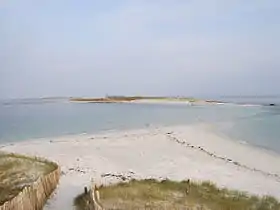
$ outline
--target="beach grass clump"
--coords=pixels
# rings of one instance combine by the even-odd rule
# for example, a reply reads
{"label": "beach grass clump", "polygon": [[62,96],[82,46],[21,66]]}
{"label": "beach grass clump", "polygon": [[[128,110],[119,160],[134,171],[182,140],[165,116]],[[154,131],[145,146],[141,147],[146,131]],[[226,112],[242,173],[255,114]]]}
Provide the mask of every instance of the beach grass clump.
{"label": "beach grass clump", "polygon": [[90,198],[89,194],[88,194],[84,192],[85,193],[79,194],[79,195],[75,197],[74,201],[74,205],[76,208],[76,210],[86,210],[90,209],[89,202]]}
{"label": "beach grass clump", "polygon": [[[230,190],[225,188],[220,188],[210,182],[196,182],[184,181],[178,182],[169,180],[159,181],[152,179],[146,180],[133,180],[129,182],[117,184],[100,188],[99,190],[100,194],[100,201],[105,209],[122,209],[126,210],[139,209],[169,209],[210,210],[280,210],[280,203],[274,198],[270,196],[261,197],[234,190]],[[85,205],[86,199],[83,193],[74,200],[78,210],[85,210]]]}
{"label": "beach grass clump", "polygon": [[29,157],[21,155],[15,154],[0,153],[0,205],[16,196],[24,187],[30,185],[37,180],[40,176],[45,175],[58,168],[58,166],[54,163],[44,160],[37,158]]}

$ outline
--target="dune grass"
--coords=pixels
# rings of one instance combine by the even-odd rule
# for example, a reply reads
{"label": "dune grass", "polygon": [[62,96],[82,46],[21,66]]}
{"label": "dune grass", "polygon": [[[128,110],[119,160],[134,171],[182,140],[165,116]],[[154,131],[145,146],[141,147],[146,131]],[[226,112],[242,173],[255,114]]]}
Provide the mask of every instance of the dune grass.
{"label": "dune grass", "polygon": [[[121,209],[125,210],[140,209],[178,209],[201,210],[280,210],[280,203],[274,198],[269,196],[261,197],[250,195],[243,192],[219,188],[210,182],[187,182],[185,181],[179,182],[167,180],[160,182],[152,179],[150,180],[140,180],[138,181],[134,180],[127,183],[120,183],[115,185],[104,187],[99,190],[100,194],[100,200],[105,209]],[[83,194],[74,199],[78,210],[85,210],[85,198]]]}
{"label": "dune grass", "polygon": [[6,201],[11,199],[19,193],[24,187],[29,185],[36,181],[39,177],[48,173],[56,169],[57,165],[51,162],[41,160],[37,158],[34,158],[21,155],[13,154],[0,153],[0,206]]}

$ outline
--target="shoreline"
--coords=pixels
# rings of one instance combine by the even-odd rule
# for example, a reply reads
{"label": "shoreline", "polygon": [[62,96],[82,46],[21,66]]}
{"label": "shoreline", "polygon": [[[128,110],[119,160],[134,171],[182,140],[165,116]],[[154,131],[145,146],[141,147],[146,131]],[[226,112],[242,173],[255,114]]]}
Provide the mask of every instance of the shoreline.
{"label": "shoreline", "polygon": [[202,99],[203,98],[181,97],[156,97],[134,96],[115,96],[117,97],[111,96],[113,97],[107,96],[109,97],[97,98],[71,98],[71,97],[67,100],[71,103],[97,103],[95,104],[104,103],[115,103],[136,104],[160,104],[165,105],[163,104],[170,105],[226,105],[247,106],[276,106],[278,105],[274,103],[270,103],[264,104],[265,103],[243,102],[236,102],[224,100]]}
{"label": "shoreline", "polygon": [[[89,138],[93,136],[102,136],[111,135],[129,132],[137,132],[147,130],[153,130],[162,128],[183,127],[194,127],[192,126],[198,127],[202,126],[204,128],[208,129],[211,124],[207,123],[191,123],[189,124],[177,124],[171,125],[153,124],[149,124],[138,127],[111,129],[104,129],[96,131],[84,132],[71,133],[59,135],[54,135],[43,137],[37,137],[20,139],[16,140],[17,139],[11,139],[5,142],[0,142],[0,150],[6,147],[13,146],[17,144],[25,144],[23,143],[32,144],[40,144],[43,142],[49,142],[53,143],[58,142],[66,142],[74,138],[82,139],[81,138],[85,139]],[[276,150],[271,149],[271,148],[256,144],[251,143],[246,141],[233,139],[221,132],[216,130],[211,130],[214,134],[225,140],[232,142],[236,144],[244,145],[246,147],[253,148],[254,150],[258,150],[264,153],[268,153],[272,155],[275,155],[280,157],[280,153]]]}
{"label": "shoreline", "polygon": [[240,102],[232,100],[222,99],[201,98],[185,97],[176,97],[154,96],[107,96],[105,97],[54,97],[44,98],[22,99],[4,99],[0,100],[0,105],[28,105],[33,104],[56,103],[70,103],[91,104],[89,103],[102,104],[122,103],[131,104],[160,104],[191,105],[227,105],[248,106],[263,106],[267,107],[279,106],[279,101],[274,102],[273,98],[270,102],[263,103],[265,102],[249,102],[249,100],[246,102]]}
{"label": "shoreline", "polygon": [[54,196],[50,199],[49,204],[45,209],[62,209],[69,208],[75,195],[81,192],[84,186],[89,185],[91,178],[98,179],[105,174],[113,174],[107,181],[112,182],[119,181],[116,177],[120,174],[138,179],[148,178],[182,180],[188,178],[199,181],[210,180],[219,186],[248,192],[259,195],[271,194],[280,200],[280,155],[271,153],[267,153],[253,146],[239,143],[215,134],[203,126],[183,125],[185,126],[171,126],[151,127],[140,129],[105,131],[101,133],[69,136],[56,138],[51,141],[45,141],[39,140],[18,142],[0,148],[8,152],[16,152],[27,155],[39,155],[59,163],[62,171],[61,182]]}

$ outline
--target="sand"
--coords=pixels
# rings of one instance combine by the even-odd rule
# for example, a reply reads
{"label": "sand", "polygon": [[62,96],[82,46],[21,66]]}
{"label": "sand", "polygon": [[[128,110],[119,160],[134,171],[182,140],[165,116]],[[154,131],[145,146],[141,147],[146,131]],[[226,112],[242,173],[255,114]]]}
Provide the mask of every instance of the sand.
{"label": "sand", "polygon": [[128,101],[130,102],[126,102],[124,103],[139,104],[153,104],[170,105],[190,105],[193,103],[187,100],[179,100],[173,99],[175,100],[169,99],[136,99],[138,100]]}
{"label": "sand", "polygon": [[100,134],[88,134],[32,141],[21,142],[11,145],[2,146],[2,150],[30,155],[42,156],[59,163],[62,169],[62,175],[60,183],[54,195],[49,201],[45,209],[71,209],[74,197],[83,191],[83,187],[89,185],[91,179],[99,180],[106,176],[106,182],[115,182],[124,177],[137,178],[156,178],[160,179],[165,178],[176,180],[190,179],[195,180],[210,180],[219,186],[240,190],[259,195],[272,195],[280,200],[280,155],[231,140],[213,132],[213,128],[202,125],[193,125],[191,126],[153,127],[144,129],[123,131],[112,131]]}

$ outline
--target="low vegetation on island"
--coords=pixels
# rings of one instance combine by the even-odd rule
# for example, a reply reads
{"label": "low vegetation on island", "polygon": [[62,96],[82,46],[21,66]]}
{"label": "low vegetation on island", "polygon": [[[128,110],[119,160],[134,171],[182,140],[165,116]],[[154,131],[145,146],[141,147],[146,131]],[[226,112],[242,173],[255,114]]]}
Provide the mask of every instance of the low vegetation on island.
{"label": "low vegetation on island", "polygon": [[[268,196],[260,197],[248,194],[243,192],[219,188],[215,185],[209,182],[195,182],[185,181],[179,182],[167,180],[159,181],[152,179],[147,180],[132,180],[129,182],[117,184],[99,188],[100,198],[100,202],[104,208],[108,210],[119,209],[127,210],[142,209],[177,209],[200,210],[280,210],[280,203],[275,198]],[[84,210],[88,209],[88,197],[83,193],[75,198],[74,202],[77,210]]]}
{"label": "low vegetation on island", "polygon": [[111,103],[126,102],[130,102],[143,100],[162,101],[162,102],[166,101],[191,102],[196,102],[197,100],[198,99],[183,97],[165,97],[141,96],[105,96],[107,97],[99,98],[76,98],[74,97],[70,98],[70,101],[75,102],[83,102],[102,103]]}

